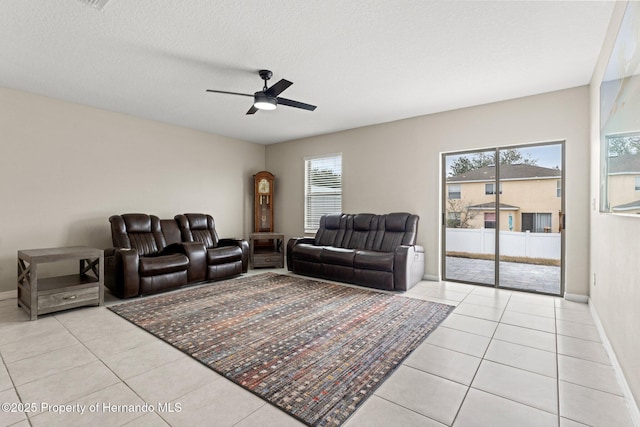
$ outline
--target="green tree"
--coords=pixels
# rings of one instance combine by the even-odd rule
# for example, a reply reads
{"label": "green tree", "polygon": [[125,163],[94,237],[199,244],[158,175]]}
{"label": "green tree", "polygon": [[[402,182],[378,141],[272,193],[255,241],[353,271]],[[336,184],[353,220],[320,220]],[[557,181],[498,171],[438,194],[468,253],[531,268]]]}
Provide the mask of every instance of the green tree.
{"label": "green tree", "polygon": [[636,155],[640,154],[640,135],[632,135],[628,136],[621,136],[611,137],[607,138],[609,157],[615,156]]}
{"label": "green tree", "polygon": [[[450,176],[454,176],[462,174],[471,170],[479,169],[484,167],[495,166],[496,162],[495,159],[496,157],[495,152],[481,152],[459,157],[450,165]],[[536,165],[538,160],[531,157],[530,154],[523,155],[521,151],[517,149],[507,149],[505,150],[500,150],[500,164],[525,164]]]}

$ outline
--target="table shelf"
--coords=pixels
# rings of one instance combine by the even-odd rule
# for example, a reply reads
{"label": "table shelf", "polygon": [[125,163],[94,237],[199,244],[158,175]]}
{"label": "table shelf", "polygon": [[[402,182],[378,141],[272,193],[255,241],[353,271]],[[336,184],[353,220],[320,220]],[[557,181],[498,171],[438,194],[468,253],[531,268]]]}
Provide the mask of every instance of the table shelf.
{"label": "table shelf", "polygon": [[[262,268],[267,267],[284,268],[284,234],[267,232],[260,232],[258,233],[251,233],[250,238],[250,256],[252,268]],[[257,242],[267,242],[266,245],[257,244]]]}

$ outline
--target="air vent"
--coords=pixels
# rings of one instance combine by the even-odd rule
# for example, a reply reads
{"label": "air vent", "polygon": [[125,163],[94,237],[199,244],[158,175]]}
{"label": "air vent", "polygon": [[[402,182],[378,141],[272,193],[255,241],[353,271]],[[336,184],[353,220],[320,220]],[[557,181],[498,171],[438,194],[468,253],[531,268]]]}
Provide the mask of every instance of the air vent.
{"label": "air vent", "polygon": [[102,10],[109,1],[110,0],[77,0],[82,3],[86,4],[95,8],[99,10]]}

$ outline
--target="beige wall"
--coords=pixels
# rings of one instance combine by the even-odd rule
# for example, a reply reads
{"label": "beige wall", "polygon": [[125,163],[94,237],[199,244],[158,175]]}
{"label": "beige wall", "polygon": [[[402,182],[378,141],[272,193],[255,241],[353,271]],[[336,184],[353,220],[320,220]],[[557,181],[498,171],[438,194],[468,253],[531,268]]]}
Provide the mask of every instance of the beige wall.
{"label": "beige wall", "polygon": [[266,168],[276,175],[275,226],[289,237],[303,234],[304,156],[341,152],[343,156],[343,211],[348,213],[407,211],[420,215],[418,242],[426,248],[426,276],[432,279],[440,276],[440,153],[445,152],[529,143],[566,140],[566,209],[567,215],[566,286],[567,292],[586,295],[588,291],[588,217],[585,213],[589,206],[589,152],[587,148],[589,139],[589,92],[586,86],[556,92],[361,128],[266,146]]}
{"label": "beige wall", "polygon": [[590,232],[591,238],[590,264],[591,268],[590,283],[590,301],[598,316],[614,351],[637,404],[640,405],[640,343],[638,332],[640,326],[640,264],[638,260],[638,236],[640,236],[640,219],[634,216],[603,214],[598,211],[599,199],[600,134],[599,105],[599,86],[624,12],[625,2],[621,2],[616,5],[604,45],[591,82],[591,195],[592,199]]}
{"label": "beige wall", "polygon": [[0,223],[0,292],[16,289],[16,252],[20,249],[76,245],[88,245],[105,248],[111,245],[108,217],[113,214],[132,212],[152,213],[166,219],[183,212],[207,212],[214,216],[221,236],[247,236],[252,226],[252,174],[264,168],[265,146],[168,125],[16,91],[0,88],[0,199],[2,204]]}

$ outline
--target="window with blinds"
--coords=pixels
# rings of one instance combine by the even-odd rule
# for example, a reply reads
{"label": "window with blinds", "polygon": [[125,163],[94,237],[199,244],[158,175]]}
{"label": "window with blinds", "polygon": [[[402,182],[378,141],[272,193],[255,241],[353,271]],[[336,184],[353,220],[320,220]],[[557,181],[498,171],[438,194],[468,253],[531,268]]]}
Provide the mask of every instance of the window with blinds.
{"label": "window with blinds", "polygon": [[342,154],[332,154],[319,157],[309,157],[305,158],[305,197],[304,224],[305,232],[314,232],[318,230],[320,217],[325,214],[338,213],[342,212]]}

